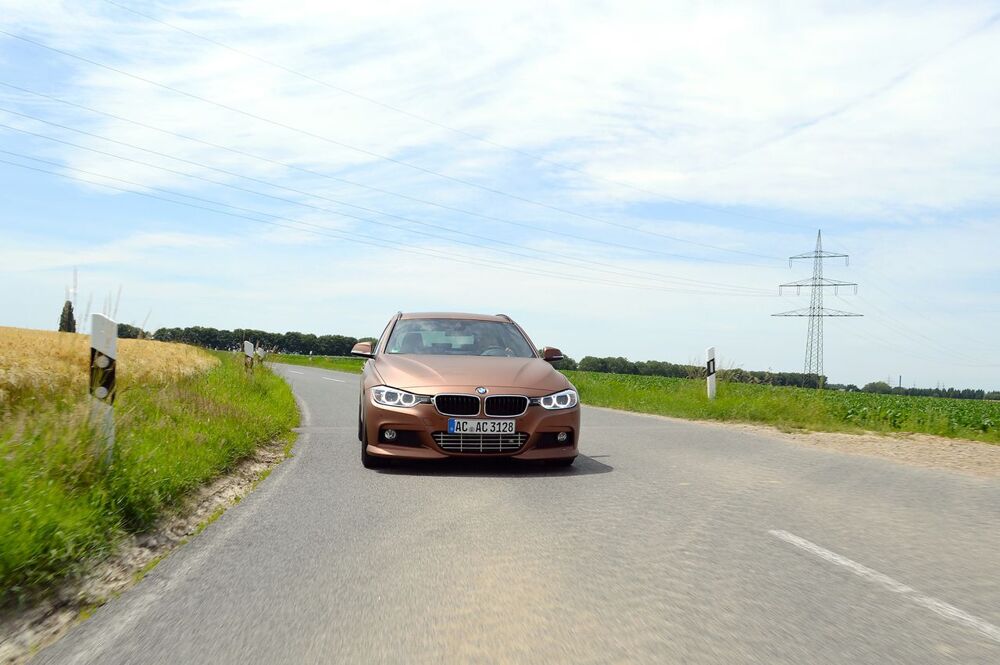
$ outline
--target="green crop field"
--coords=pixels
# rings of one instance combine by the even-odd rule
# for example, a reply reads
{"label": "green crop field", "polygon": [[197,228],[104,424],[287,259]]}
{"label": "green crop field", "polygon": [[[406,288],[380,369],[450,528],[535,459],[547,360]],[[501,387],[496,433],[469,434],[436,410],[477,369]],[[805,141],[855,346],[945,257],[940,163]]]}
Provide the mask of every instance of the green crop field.
{"label": "green crop field", "polygon": [[716,401],[707,400],[704,380],[568,371],[565,373],[579,390],[583,402],[590,405],[685,418],[770,424],[778,427],[825,431],[901,433],[905,432],[922,433],[1000,443],[1000,403],[992,401],[915,397],[829,391],[739,383],[719,383]]}
{"label": "green crop field", "polygon": [[[685,418],[768,424],[783,428],[828,431],[899,433],[922,433],[1000,443],[1000,402],[829,391],[755,384],[720,382],[716,401],[707,400],[704,380],[575,371],[563,371],[578,388],[583,402],[590,405]],[[360,374],[364,358],[288,355],[275,354],[268,357],[269,361],[311,366]]]}
{"label": "green crop field", "polygon": [[240,359],[231,354],[211,353],[184,345],[142,340],[119,340],[116,447],[110,466],[104,463],[103,445],[88,421],[87,377],[90,345],[85,335],[0,328],[0,605],[45,588],[112,549],[117,538],[128,532],[142,532],[186,493],[228,469],[260,445],[287,436],[299,417],[288,384],[264,368],[259,370],[247,378]]}

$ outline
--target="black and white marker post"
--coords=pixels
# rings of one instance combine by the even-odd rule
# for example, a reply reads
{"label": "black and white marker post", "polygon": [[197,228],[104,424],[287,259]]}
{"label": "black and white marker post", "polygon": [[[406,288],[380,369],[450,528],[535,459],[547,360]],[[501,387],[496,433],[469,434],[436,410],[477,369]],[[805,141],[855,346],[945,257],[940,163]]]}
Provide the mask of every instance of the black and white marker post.
{"label": "black and white marker post", "polygon": [[706,365],[707,389],[708,399],[715,399],[716,395],[716,366],[715,347],[708,347],[706,350]]}
{"label": "black and white marker post", "polygon": [[90,375],[91,419],[105,445],[106,462],[110,463],[113,453],[115,439],[114,404],[116,392],[117,323],[103,314],[93,314],[91,324]]}
{"label": "black and white marker post", "polygon": [[243,349],[245,356],[245,366],[247,374],[252,374],[253,370],[255,349],[253,343],[249,341],[244,341],[243,345]]}

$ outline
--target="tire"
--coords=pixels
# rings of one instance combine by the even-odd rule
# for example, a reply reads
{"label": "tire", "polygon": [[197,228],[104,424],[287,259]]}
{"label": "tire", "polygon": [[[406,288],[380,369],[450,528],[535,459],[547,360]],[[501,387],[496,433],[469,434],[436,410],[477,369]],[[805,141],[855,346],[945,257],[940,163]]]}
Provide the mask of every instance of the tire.
{"label": "tire", "polygon": [[549,464],[555,467],[563,468],[572,466],[574,464],[576,457],[559,459],[550,461]]}
{"label": "tire", "polygon": [[360,425],[361,453],[362,466],[367,469],[376,469],[385,467],[387,463],[386,459],[367,453],[367,429],[362,421],[359,418]]}

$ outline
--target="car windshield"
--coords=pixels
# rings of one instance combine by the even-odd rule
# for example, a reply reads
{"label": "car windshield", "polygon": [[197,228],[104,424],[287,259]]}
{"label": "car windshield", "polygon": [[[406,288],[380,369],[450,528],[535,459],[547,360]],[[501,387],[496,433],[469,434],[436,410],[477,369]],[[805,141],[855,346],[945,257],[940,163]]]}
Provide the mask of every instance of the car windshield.
{"label": "car windshield", "polygon": [[518,328],[509,322],[457,319],[403,319],[396,324],[386,346],[386,353],[394,354],[449,355],[474,356],[497,356],[529,358],[535,355],[530,345]]}

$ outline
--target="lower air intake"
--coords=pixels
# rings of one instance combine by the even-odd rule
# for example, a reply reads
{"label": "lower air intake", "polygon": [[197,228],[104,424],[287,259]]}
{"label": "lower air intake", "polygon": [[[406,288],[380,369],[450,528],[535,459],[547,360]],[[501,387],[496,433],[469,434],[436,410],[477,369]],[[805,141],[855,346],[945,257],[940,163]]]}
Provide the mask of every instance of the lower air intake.
{"label": "lower air intake", "polygon": [[434,432],[433,436],[434,440],[444,451],[451,452],[485,454],[511,453],[520,450],[526,442],[528,437],[528,433],[500,434],[483,434]]}

